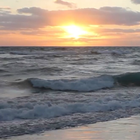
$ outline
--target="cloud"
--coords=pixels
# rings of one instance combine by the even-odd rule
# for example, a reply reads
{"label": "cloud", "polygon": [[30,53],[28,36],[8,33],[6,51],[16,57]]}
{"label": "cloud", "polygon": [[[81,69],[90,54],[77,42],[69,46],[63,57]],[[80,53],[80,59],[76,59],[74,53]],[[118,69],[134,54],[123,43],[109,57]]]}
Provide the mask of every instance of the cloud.
{"label": "cloud", "polygon": [[11,8],[9,7],[0,7],[0,15],[4,15],[10,13]]}
{"label": "cloud", "polygon": [[30,7],[32,8],[25,8],[19,9],[17,10],[17,14],[10,13],[4,14],[0,14],[0,29],[3,30],[17,30],[38,29],[43,28],[46,26],[58,26],[65,25],[73,23],[82,25],[123,25],[127,26],[138,25],[140,24],[140,12],[131,11],[124,8],[118,7],[103,7],[99,9],[91,8],[80,9],[68,10],[50,11],[43,9],[35,7]]}
{"label": "cloud", "polygon": [[140,4],[140,0],[131,0],[132,2],[136,4]]}
{"label": "cloud", "polygon": [[133,29],[133,27],[129,29],[124,29],[118,28],[114,29],[116,28],[112,29],[106,28],[101,28],[103,29],[99,28],[97,31],[97,33],[105,36],[113,36],[117,35],[115,36],[122,35],[127,35],[132,34],[130,35],[134,34],[135,34],[135,35],[140,33],[140,29]]}
{"label": "cloud", "polygon": [[76,4],[68,2],[61,0],[55,0],[55,3],[60,4],[66,6],[70,8],[76,8]]}

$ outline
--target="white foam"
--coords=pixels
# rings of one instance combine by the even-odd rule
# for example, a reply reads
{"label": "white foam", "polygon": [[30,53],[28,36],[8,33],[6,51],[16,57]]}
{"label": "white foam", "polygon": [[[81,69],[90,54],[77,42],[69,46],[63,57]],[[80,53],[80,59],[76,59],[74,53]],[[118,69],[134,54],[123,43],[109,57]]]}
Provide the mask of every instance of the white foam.
{"label": "white foam", "polygon": [[114,79],[110,76],[101,76],[99,77],[83,79],[69,80],[62,80],[64,79],[56,80],[47,80],[39,79],[33,78],[35,79],[30,79],[30,81],[33,86],[33,87],[38,88],[43,88],[55,90],[68,91],[80,91],[85,92],[94,91],[105,88],[110,88],[114,86]]}
{"label": "white foam", "polygon": [[97,112],[101,112],[112,111],[120,109],[124,109],[136,107],[140,107],[140,98],[135,98],[132,100],[121,100],[123,101],[115,100],[107,101],[103,99],[104,100],[100,100],[100,102],[96,101],[95,103],[95,101],[88,103],[70,103],[66,104],[52,105],[44,104],[40,105],[38,104],[33,106],[33,103],[30,107],[26,105],[20,108],[14,107],[16,108],[8,108],[0,109],[0,121],[8,121],[18,119],[32,119],[47,118],[47,119],[64,116],[67,115],[71,115],[77,113],[82,113]]}

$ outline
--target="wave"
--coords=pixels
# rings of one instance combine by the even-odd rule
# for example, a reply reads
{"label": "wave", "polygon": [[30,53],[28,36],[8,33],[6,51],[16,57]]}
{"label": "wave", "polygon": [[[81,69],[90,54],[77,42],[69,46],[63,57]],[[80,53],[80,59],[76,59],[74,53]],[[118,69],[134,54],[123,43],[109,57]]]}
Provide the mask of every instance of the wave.
{"label": "wave", "polygon": [[30,55],[32,53],[28,52],[18,51],[11,51],[8,53],[15,55]]}
{"label": "wave", "polygon": [[10,51],[9,54],[16,55],[44,55],[53,56],[57,55],[55,56],[60,55],[74,55],[78,53],[79,52],[69,51],[61,51],[55,52],[57,51],[51,51],[47,52],[43,51],[37,52],[39,51]]}
{"label": "wave", "polygon": [[116,86],[118,87],[119,85],[122,86],[140,86],[140,72],[135,72],[137,73],[127,73],[119,75],[103,75],[98,77],[94,77],[82,79],[66,79],[52,80],[48,80],[36,78],[30,78],[23,81],[20,81],[14,82],[11,84],[17,85],[21,87],[28,88],[44,89],[48,90],[61,91],[69,91],[84,92],[88,92],[95,91],[103,89],[107,89],[112,88]]}
{"label": "wave", "polygon": [[0,69],[0,73],[7,72],[9,71],[3,70],[5,69]]}
{"label": "wave", "polygon": [[108,101],[109,100],[104,100],[104,99],[99,102],[95,101],[87,103],[68,103],[55,105],[50,103],[42,104],[36,104],[36,105],[29,103],[16,105],[9,105],[9,104],[4,102],[0,104],[0,121],[8,121],[22,119],[34,119],[45,118],[49,119],[63,116],[70,115],[77,113],[88,113],[93,112],[91,113],[98,112],[103,112],[112,111],[120,109],[126,110],[124,109],[140,107],[140,97],[137,98],[133,98],[132,100],[125,100],[121,101],[113,99]]}
{"label": "wave", "polygon": [[114,78],[117,82],[118,83],[123,86],[133,86],[131,85],[136,86],[140,86],[140,72],[136,72],[134,73],[127,73],[115,76],[114,77]]}
{"label": "wave", "polygon": [[108,54],[117,55],[121,55],[130,53],[130,51],[116,50],[99,50],[97,51],[91,51],[92,54]]}
{"label": "wave", "polygon": [[22,71],[25,72],[29,72],[27,73],[32,72],[47,72],[45,73],[50,72],[48,73],[53,72],[63,71],[63,69],[56,67],[43,67],[41,68],[32,68],[24,70]]}
{"label": "wave", "polygon": [[58,80],[46,80],[34,78],[29,79],[29,81],[34,88],[42,88],[54,90],[67,91],[74,91],[85,92],[94,91],[106,88],[110,88],[113,87],[114,83],[114,81],[112,77],[110,76],[101,76],[99,77],[83,79],[67,80],[62,79]]}
{"label": "wave", "polygon": [[140,65],[140,60],[134,60],[132,63],[132,65]]}

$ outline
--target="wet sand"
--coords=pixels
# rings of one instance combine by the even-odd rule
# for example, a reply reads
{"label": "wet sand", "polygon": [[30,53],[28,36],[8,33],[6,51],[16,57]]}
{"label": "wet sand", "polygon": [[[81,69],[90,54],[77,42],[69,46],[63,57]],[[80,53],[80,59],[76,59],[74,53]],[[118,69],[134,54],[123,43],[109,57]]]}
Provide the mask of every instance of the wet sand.
{"label": "wet sand", "polygon": [[[133,116],[129,118],[125,118],[112,121],[104,122],[100,122],[95,124],[68,129],[51,131],[47,131],[43,133],[34,135],[29,135],[19,136],[6,139],[9,140],[27,140],[25,139],[32,140],[139,140],[140,138],[140,115],[136,115],[138,116]],[[1,140],[3,140],[2,138]]]}

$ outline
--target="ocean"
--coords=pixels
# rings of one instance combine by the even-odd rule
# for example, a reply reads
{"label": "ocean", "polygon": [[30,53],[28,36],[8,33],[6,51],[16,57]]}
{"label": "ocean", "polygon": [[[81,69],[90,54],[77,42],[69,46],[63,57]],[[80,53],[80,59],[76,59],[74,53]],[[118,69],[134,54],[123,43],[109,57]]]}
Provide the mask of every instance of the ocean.
{"label": "ocean", "polygon": [[17,136],[27,134],[35,134],[49,130],[63,129],[100,122],[118,119],[128,117],[132,115],[140,114],[140,47],[88,47],[83,47],[0,47],[0,138],[4,138],[13,136]]}

